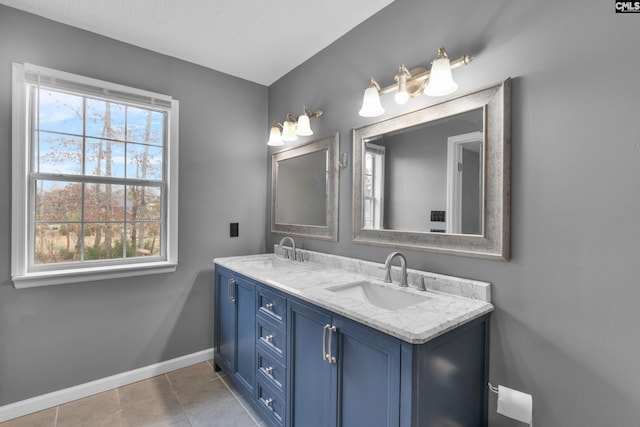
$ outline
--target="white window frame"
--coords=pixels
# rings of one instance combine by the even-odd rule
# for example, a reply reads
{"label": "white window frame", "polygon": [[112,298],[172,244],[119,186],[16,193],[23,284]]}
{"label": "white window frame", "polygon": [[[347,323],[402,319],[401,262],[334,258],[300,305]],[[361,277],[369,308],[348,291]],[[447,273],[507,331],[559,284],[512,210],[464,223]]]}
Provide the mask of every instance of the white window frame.
{"label": "white window frame", "polygon": [[[154,274],[175,272],[178,261],[178,127],[179,102],[168,96],[30,64],[21,64],[13,63],[12,124],[12,250],[11,257],[12,279],[16,288],[23,288],[72,283]],[[108,94],[110,99],[134,102],[149,106],[161,105],[168,115],[167,144],[165,157],[166,213],[163,226],[166,227],[166,249],[162,257],[146,260],[142,257],[120,263],[106,265],[94,264],[65,265],[57,268],[55,264],[49,265],[47,269],[35,269],[29,266],[29,218],[31,214],[29,206],[29,167],[31,145],[29,139],[30,132],[28,91],[30,84],[26,76],[35,74],[44,76],[48,79],[61,80],[87,90],[78,92],[90,96],[97,93]]]}
{"label": "white window frame", "polygon": [[367,200],[371,200],[373,204],[372,221],[372,229],[383,229],[384,219],[384,199],[385,165],[386,147],[368,142],[365,145],[365,154],[370,153],[374,154],[374,162],[372,174],[372,185],[373,195],[369,198],[364,196],[364,203],[365,205]]}

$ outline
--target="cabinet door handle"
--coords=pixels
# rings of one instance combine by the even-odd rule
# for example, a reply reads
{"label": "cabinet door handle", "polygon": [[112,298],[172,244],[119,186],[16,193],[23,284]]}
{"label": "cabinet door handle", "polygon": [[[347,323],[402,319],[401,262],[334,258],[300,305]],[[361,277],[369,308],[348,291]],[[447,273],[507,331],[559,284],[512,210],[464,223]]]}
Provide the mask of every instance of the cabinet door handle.
{"label": "cabinet door handle", "polygon": [[273,376],[273,369],[275,369],[271,366],[270,366],[266,368],[265,371],[268,375]]}
{"label": "cabinet door handle", "polygon": [[267,303],[265,306],[266,309],[270,311],[273,311],[274,309],[274,304],[272,303]]}
{"label": "cabinet door handle", "polygon": [[327,332],[331,327],[331,325],[327,324],[326,324],[323,329],[322,346],[322,356],[324,361],[327,361],[330,356],[327,352],[327,345],[326,347],[327,338],[326,336]]}
{"label": "cabinet door handle", "polygon": [[273,344],[273,340],[274,336],[271,334],[270,334],[265,337],[266,341],[272,344]]}
{"label": "cabinet door handle", "polygon": [[234,291],[235,281],[234,279],[229,279],[228,282],[228,298],[231,303],[235,303]]}
{"label": "cabinet door handle", "polygon": [[327,359],[326,359],[330,364],[334,364],[338,363],[336,358],[331,355],[333,355],[332,342],[332,338],[333,334],[338,330],[335,326],[330,326],[328,330],[329,330],[329,342],[328,346],[329,348],[329,352],[327,355]]}
{"label": "cabinet door handle", "polygon": [[271,409],[272,409],[273,405],[273,399],[271,398],[267,398],[269,399],[265,399],[265,405]]}

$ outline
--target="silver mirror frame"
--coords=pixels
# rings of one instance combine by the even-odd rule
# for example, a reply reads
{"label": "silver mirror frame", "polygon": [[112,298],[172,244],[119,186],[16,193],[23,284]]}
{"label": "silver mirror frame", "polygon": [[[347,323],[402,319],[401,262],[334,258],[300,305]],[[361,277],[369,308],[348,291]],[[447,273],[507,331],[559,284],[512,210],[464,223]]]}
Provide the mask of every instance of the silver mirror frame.
{"label": "silver mirror frame", "polygon": [[[335,135],[298,146],[272,153],[271,213],[271,232],[275,233],[333,241],[338,241],[338,212],[339,190],[339,163],[338,159],[339,141],[339,132]],[[326,212],[327,222],[326,226],[287,224],[276,224],[276,210],[278,162],[284,160],[322,150],[328,150],[328,168]]]}
{"label": "silver mirror frame", "polygon": [[[508,79],[498,85],[449,100],[412,112],[353,130],[353,147],[352,242],[378,246],[386,246],[509,261],[510,255],[510,169],[511,143],[510,138],[511,80]],[[482,107],[484,114],[484,165],[484,179],[483,235],[468,235],[389,230],[363,229],[363,183],[362,168],[364,160],[363,139],[451,116]]]}

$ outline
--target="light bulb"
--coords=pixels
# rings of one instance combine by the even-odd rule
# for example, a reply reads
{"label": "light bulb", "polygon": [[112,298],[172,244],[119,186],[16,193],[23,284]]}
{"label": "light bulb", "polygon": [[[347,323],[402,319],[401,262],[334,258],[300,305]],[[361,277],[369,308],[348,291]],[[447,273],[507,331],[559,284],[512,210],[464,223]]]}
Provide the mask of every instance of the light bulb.
{"label": "light bulb", "polygon": [[401,65],[400,68],[399,73],[396,77],[398,84],[398,88],[396,93],[394,97],[397,104],[402,104],[406,103],[409,98],[409,95],[407,91],[407,71],[404,65]]}
{"label": "light bulb", "polygon": [[409,97],[409,94],[405,91],[403,92],[397,92],[394,97],[396,103],[400,104],[404,104],[408,101]]}

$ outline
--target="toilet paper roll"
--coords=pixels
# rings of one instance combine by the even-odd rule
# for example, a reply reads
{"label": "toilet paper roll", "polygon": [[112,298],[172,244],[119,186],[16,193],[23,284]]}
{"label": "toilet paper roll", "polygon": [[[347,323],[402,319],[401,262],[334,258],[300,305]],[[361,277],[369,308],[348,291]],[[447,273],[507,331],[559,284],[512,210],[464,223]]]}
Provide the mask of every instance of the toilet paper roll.
{"label": "toilet paper roll", "polygon": [[525,423],[531,424],[532,420],[532,396],[528,394],[499,385],[498,388],[497,412],[501,414]]}

